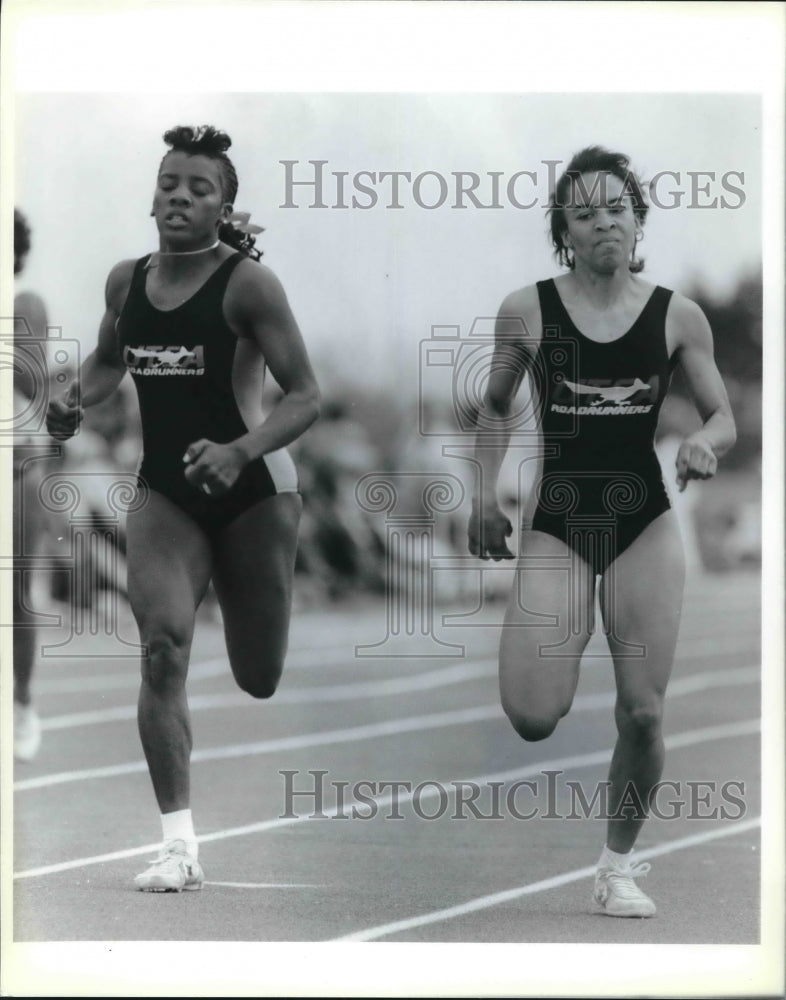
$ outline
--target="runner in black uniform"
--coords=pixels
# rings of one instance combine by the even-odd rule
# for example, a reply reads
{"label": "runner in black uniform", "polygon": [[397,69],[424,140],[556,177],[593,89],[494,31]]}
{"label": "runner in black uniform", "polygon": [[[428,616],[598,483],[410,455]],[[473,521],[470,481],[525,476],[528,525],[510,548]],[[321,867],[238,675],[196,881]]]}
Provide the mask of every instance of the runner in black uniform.
{"label": "runner in black uniform", "polygon": [[[196,612],[211,579],[221,606],[230,665],[238,685],[254,697],[270,698],[279,682],[286,650],[301,499],[294,467],[286,449],[318,417],[318,391],[303,341],[281,285],[270,270],[258,264],[246,219],[244,234],[230,222],[238,180],[227,154],[230,138],[207,125],[199,129],[178,126],[163,137],[170,148],[161,162],[152,210],[159,233],[159,250],[138,261],[123,261],[110,272],[98,345],[63,400],[52,402],[47,420],[51,434],[64,439],[74,433],[85,407],[106,398],[129,370],[137,387],[143,431],[139,502],[129,511],[127,524],[129,596],[145,649],[138,712],[140,734],[161,815],[164,847],[160,856],[135,881],[139,889],[153,891],[200,889],[203,881],[190,807],[190,755],[192,740],[185,686]],[[267,415],[262,408],[262,385],[268,368],[284,395]]]}
{"label": "runner in black uniform", "polygon": [[151,304],[145,289],[150,255],[137,262],[117,327],[119,349],[138,390],[143,434],[143,458],[140,468],[141,487],[152,489],[171,500],[199,524],[211,538],[246,509],[268,496],[299,489],[294,465],[286,449],[260,456],[245,466],[230,491],[216,497],[196,488],[183,475],[183,458],[191,442],[202,437],[225,445],[249,432],[236,401],[232,378],[237,341],[223,314],[224,295],[235,267],[246,258],[239,252],[225,259],[196,293],[178,308],[162,311]]}
{"label": "runner in black uniform", "polygon": [[[469,525],[469,550],[483,559],[514,558],[505,541],[513,529],[498,504],[496,493],[499,470],[510,441],[512,402],[527,373],[539,416],[539,474],[523,524],[516,578],[501,634],[500,687],[503,707],[518,733],[526,740],[545,739],[569,710],[576,689],[580,659],[594,627],[595,578],[600,577],[600,604],[615,669],[617,741],[609,773],[607,840],[596,871],[594,899],[608,916],[649,917],[656,907],[633,881],[650,867],[633,864],[630,855],[663,768],[662,707],[676,646],[684,579],[683,549],[652,444],[659,411],[673,368],[679,365],[695,400],[703,426],[682,442],[676,459],[678,488],[715,474],[718,458],[735,443],[735,427],[726,393],[714,361],[711,330],[700,308],[686,298],[641,280],[636,248],[648,210],[641,188],[624,155],[591,146],[576,155],[557,184],[550,208],[551,232],[556,253],[570,273],[514,292],[503,301],[496,324],[496,345],[480,426],[494,431],[478,433],[476,453],[481,479]],[[632,796],[635,809],[619,809]]]}
{"label": "runner in black uniform", "polygon": [[544,440],[558,444],[558,450],[544,458],[532,529],[554,535],[572,548],[601,575],[615,558],[629,547],[647,525],[671,507],[653,445],[661,403],[666,396],[673,365],[667,353],[665,327],[671,292],[661,287],[655,288],[639,316],[622,336],[607,344],[585,337],[569,317],[553,279],[536,283],[543,327],[552,333],[539,350],[537,361],[542,367],[544,388],[540,425]]}

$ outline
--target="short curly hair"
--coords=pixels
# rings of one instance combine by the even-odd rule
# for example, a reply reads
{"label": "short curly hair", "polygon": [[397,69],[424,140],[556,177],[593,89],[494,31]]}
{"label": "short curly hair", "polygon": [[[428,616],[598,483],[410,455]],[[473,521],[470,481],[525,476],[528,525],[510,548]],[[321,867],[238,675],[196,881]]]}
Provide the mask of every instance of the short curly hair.
{"label": "short curly hair", "polygon": [[[642,181],[630,167],[630,158],[624,154],[595,145],[584,148],[573,156],[565,170],[558,180],[550,198],[548,211],[551,239],[555,254],[560,264],[571,269],[575,266],[573,259],[569,257],[563,243],[563,236],[567,229],[565,209],[571,188],[584,173],[611,173],[624,183],[626,192],[632,197],[634,214],[641,224],[645,222],[649,207],[645,197]],[[636,273],[643,269],[644,263],[640,258],[629,262],[630,271]]]}

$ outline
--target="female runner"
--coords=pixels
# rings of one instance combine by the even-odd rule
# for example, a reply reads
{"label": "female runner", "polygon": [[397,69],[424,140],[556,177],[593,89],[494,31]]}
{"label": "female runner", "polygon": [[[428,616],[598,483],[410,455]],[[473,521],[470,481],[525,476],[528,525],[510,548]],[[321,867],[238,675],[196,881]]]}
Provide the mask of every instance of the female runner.
{"label": "female runner", "polygon": [[[318,417],[319,393],[303,341],[280,282],[270,270],[256,262],[252,239],[230,223],[238,181],[227,152],[230,137],[210,126],[178,127],[164,134],[169,149],[160,164],[152,209],[159,235],[159,250],[137,261],[125,260],[113,268],[106,284],[106,309],[95,348],[64,399],[51,404],[48,423],[51,434],[64,439],[75,432],[84,408],[107,398],[129,371],[137,387],[142,425],[143,456],[139,472],[140,503],[127,515],[128,593],[145,651],[138,705],[139,731],[161,817],[164,846],[160,856],[134,882],[144,891],[197,890],[204,882],[189,802],[192,739],[185,684],[196,612],[211,579],[222,610],[229,661],[237,684],[256,699],[272,697],[280,678],[286,650],[301,499],[296,472],[287,449]],[[267,367],[284,394],[268,415],[262,410],[262,386]]]}
{"label": "female runner", "polygon": [[648,210],[641,187],[625,155],[592,146],[576,154],[557,184],[549,211],[554,249],[567,273],[511,293],[502,303],[496,324],[495,351],[475,449],[482,480],[469,523],[469,549],[482,559],[514,558],[504,541],[513,531],[495,496],[499,469],[510,441],[513,399],[526,373],[537,398],[540,440],[537,483],[523,525],[516,576],[502,632],[499,663],[502,706],[524,740],[544,740],[569,710],[577,686],[581,656],[593,630],[596,579],[600,577],[600,604],[615,671],[617,740],[609,772],[607,840],[597,867],[593,897],[605,914],[623,917],[652,917],[656,907],[634,882],[650,865],[632,863],[631,852],[663,768],[662,712],[681,615],[684,574],[682,545],[653,446],[658,415],[673,369],[679,365],[695,401],[703,426],[681,443],[676,460],[676,478],[680,491],[692,480],[713,477],[720,457],[735,443],[735,423],[714,358],[711,330],[699,306],[681,295],[641,279],[636,250]]}

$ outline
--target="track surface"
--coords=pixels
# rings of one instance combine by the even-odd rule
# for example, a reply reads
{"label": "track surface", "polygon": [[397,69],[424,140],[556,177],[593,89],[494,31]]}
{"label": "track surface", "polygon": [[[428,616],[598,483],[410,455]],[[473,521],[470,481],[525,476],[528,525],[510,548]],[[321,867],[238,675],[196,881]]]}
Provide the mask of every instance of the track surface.
{"label": "track surface", "polygon": [[[471,596],[435,616],[432,633],[419,639],[401,635],[361,656],[356,648],[386,639],[385,603],[365,600],[295,615],[285,679],[271,702],[256,702],[236,690],[225,663],[220,625],[205,619],[198,628],[189,683],[195,743],[192,779],[193,808],[207,882],[201,893],[147,894],[134,891],[132,877],[158,849],[158,818],[135,727],[137,665],[133,657],[78,655],[119,644],[87,633],[41,659],[34,685],[45,727],[43,747],[35,762],[16,766],[14,778],[14,938],[15,942],[128,941],[327,942],[346,941],[748,945],[760,942],[760,623],[757,573],[690,578],[678,654],[667,698],[665,779],[678,783],[661,798],[663,818],[650,818],[636,848],[653,866],[643,885],[659,906],[655,920],[613,920],[597,914],[590,899],[591,870],[604,839],[603,820],[564,818],[577,810],[577,785],[589,801],[606,774],[613,739],[613,679],[602,633],[590,644],[573,710],[549,740],[532,745],[520,741],[499,709],[495,658],[503,603],[492,602],[473,615]],[[126,609],[120,608],[119,634],[128,641],[136,637]],[[63,642],[70,635],[66,624],[44,632],[44,643]],[[468,785],[457,799],[456,781],[467,779],[479,788],[472,810]],[[465,648],[444,657],[435,639]],[[306,794],[286,800],[287,782]],[[391,781],[405,782],[392,798]]]}

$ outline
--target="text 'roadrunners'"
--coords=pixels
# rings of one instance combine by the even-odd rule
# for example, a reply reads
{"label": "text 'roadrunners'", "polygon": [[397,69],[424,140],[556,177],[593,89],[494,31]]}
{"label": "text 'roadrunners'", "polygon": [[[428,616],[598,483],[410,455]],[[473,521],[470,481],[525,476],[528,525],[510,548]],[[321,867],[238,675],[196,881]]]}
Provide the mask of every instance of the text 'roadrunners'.
{"label": "text 'roadrunners'", "polygon": [[123,352],[123,358],[131,374],[148,375],[204,375],[204,348],[198,345],[191,350],[179,345],[172,346],[152,345],[137,347],[126,347]]}

